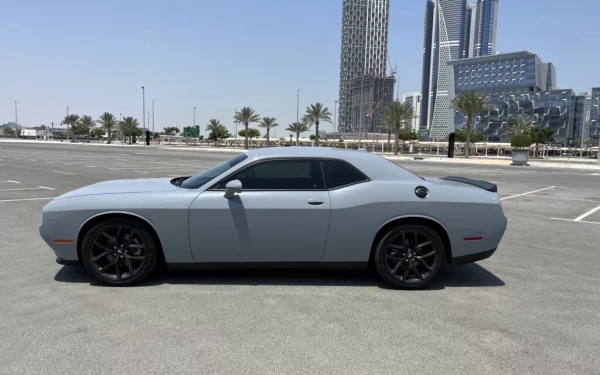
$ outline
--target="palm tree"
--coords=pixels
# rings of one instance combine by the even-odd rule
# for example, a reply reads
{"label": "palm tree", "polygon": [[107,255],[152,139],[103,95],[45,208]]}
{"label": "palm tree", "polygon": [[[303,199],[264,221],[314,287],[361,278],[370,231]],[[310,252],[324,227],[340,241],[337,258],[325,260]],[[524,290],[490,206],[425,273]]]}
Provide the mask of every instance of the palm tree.
{"label": "palm tree", "polygon": [[245,107],[240,110],[242,111],[236,112],[234,117],[234,121],[244,124],[245,136],[245,149],[248,149],[248,127],[249,123],[255,123],[260,121],[260,115],[256,114],[254,110],[249,107]]}
{"label": "palm tree", "polygon": [[80,129],[81,132],[87,134],[87,141],[89,144],[90,136],[90,130],[95,126],[96,122],[91,116],[89,116],[85,115],[81,117],[77,123],[77,125]]}
{"label": "palm tree", "polygon": [[309,128],[305,123],[295,122],[291,124],[285,129],[296,134],[296,146],[298,146],[298,144],[299,134],[305,132],[309,131]]}
{"label": "palm tree", "polygon": [[473,119],[477,113],[486,110],[487,107],[483,96],[473,91],[464,91],[452,100],[452,106],[456,109],[464,113],[467,119],[465,150],[465,157],[469,159],[471,136],[472,131]]}
{"label": "palm tree", "polygon": [[266,129],[267,133],[266,134],[266,143],[268,148],[269,146],[270,134],[270,130],[274,127],[276,127],[280,124],[276,123],[276,118],[264,117],[258,126]]}
{"label": "palm tree", "polygon": [[514,118],[514,125],[510,126],[506,128],[505,133],[509,135],[522,135],[526,133],[534,127],[533,123],[530,119],[528,115],[522,114]]}
{"label": "palm tree", "polygon": [[139,124],[138,120],[132,117],[125,117],[119,124],[122,133],[125,138],[126,136],[129,140],[129,144],[133,143],[132,142],[132,138],[133,136],[138,134]]}
{"label": "palm tree", "polygon": [[[218,119],[211,119],[207,125],[205,130],[210,134],[213,133],[217,135],[222,131],[221,127],[223,127],[223,126]],[[218,137],[218,136],[214,138],[215,144],[215,146],[217,145]]]}
{"label": "palm tree", "polygon": [[[63,121],[63,123],[67,124],[67,140],[69,140],[69,136],[70,132],[77,123],[79,119],[79,116],[75,114],[71,114],[71,115],[66,116]],[[75,137],[73,133],[73,141]],[[69,124],[71,127],[71,129],[69,129]]]}
{"label": "palm tree", "polygon": [[399,134],[402,128],[407,126],[408,121],[416,117],[415,116],[414,109],[411,102],[407,102],[401,103],[397,100],[384,110],[384,122],[391,125],[395,130],[395,135],[394,154],[398,155],[399,138]]}
{"label": "palm tree", "polygon": [[319,125],[322,121],[326,122],[331,123],[331,113],[329,112],[327,107],[323,108],[323,104],[318,102],[313,105],[311,103],[310,107],[307,107],[306,112],[301,121],[311,127],[315,123],[315,145],[318,146],[319,144]]}
{"label": "palm tree", "polygon": [[107,142],[109,145],[111,142],[111,138],[112,132],[111,130],[113,127],[118,125],[118,122],[113,114],[108,112],[106,112],[102,114],[97,122],[107,130],[108,137]]}

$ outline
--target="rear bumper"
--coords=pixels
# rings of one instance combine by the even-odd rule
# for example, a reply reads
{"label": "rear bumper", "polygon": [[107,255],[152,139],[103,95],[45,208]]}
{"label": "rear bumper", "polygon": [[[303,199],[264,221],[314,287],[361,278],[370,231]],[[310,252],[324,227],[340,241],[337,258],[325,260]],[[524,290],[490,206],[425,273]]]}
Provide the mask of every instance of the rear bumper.
{"label": "rear bumper", "polygon": [[82,266],[82,265],[79,260],[67,260],[60,257],[57,257],[56,259],[56,263],[67,266]]}
{"label": "rear bumper", "polygon": [[493,249],[477,253],[457,257],[450,259],[450,266],[456,266],[475,262],[486,259],[492,256],[498,248],[493,248]]}

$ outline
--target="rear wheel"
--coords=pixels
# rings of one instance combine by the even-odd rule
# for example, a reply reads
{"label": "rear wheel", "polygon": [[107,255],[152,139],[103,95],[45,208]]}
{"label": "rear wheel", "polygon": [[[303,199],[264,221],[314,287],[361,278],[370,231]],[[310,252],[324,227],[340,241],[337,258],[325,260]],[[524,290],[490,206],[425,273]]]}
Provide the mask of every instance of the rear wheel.
{"label": "rear wheel", "polygon": [[107,219],[94,226],[86,233],[82,243],[81,255],[84,266],[96,279],[105,284],[113,286],[127,286],[135,284],[143,280],[156,268],[158,252],[154,238],[144,226],[132,219]]}
{"label": "rear wheel", "polygon": [[444,246],[442,240],[436,232],[427,226],[406,224],[390,229],[383,237],[377,247],[374,258],[374,265],[381,278],[393,287],[401,289],[419,289],[426,286],[439,275],[444,259]]}

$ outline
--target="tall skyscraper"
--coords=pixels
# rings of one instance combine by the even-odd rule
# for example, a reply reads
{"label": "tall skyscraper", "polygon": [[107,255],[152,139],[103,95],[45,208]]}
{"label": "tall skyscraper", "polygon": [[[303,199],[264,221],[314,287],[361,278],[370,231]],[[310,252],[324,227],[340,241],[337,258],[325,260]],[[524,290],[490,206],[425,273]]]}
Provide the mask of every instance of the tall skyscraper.
{"label": "tall skyscraper", "polygon": [[445,138],[453,128],[453,116],[450,116],[450,106],[448,72],[447,62],[460,59],[463,53],[463,46],[465,27],[466,0],[438,0],[435,7],[434,16],[433,60],[431,64],[431,83],[430,90],[432,97],[429,104],[429,114],[430,118],[429,135],[430,139],[439,140]]}
{"label": "tall skyscraper", "polygon": [[463,58],[467,58],[474,57],[475,38],[475,34],[477,17],[476,8],[477,10],[477,3],[467,3],[466,7],[465,22],[465,30],[463,38]]}
{"label": "tall skyscraper", "polygon": [[[408,93],[403,95],[403,102],[409,102],[413,105],[414,113],[416,114],[420,113],[421,103],[421,96],[419,92],[412,93]],[[419,128],[419,118],[415,117],[410,122],[410,127],[412,131],[418,132]]]}
{"label": "tall skyscraper", "polygon": [[424,21],[423,47],[422,56],[422,69],[421,92],[421,105],[419,113],[419,131],[422,133],[428,129],[428,124],[429,118],[428,114],[430,98],[431,76],[432,71],[431,69],[433,46],[434,18],[435,4],[433,0],[427,0]]}
{"label": "tall skyscraper", "polygon": [[[352,100],[353,79],[366,75],[372,75],[380,77],[384,77],[386,73],[389,11],[389,0],[343,0],[343,10],[340,71],[339,106],[339,126],[338,130],[347,132],[359,130],[352,127],[353,119]],[[361,119],[364,127],[366,113],[362,113],[363,118],[353,122],[357,125]]]}
{"label": "tall skyscraper", "polygon": [[474,56],[476,57],[496,54],[495,53],[496,47],[496,33],[498,18],[498,6],[499,0],[477,0],[476,19],[475,37]]}

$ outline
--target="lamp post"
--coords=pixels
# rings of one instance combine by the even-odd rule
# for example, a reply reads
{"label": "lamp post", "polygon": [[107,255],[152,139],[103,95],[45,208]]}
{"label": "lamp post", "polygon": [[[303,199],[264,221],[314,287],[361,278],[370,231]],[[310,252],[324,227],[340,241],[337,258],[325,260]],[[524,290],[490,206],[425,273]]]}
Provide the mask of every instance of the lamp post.
{"label": "lamp post", "polygon": [[[142,86],[143,100],[143,111],[142,115],[143,119],[143,124],[144,134],[146,130],[145,117],[146,119],[145,103],[145,88],[146,87]],[[143,143],[145,148],[145,140]]]}
{"label": "lamp post", "polygon": [[18,103],[17,101],[13,102],[15,103],[15,138],[18,138]]}
{"label": "lamp post", "polygon": [[358,64],[361,68],[361,88],[360,101],[359,122],[359,127],[358,131],[359,131],[358,137],[359,137],[358,147],[360,150],[362,143],[362,124],[363,104],[363,100],[364,78],[364,68],[363,64]]}
{"label": "lamp post", "polygon": [[301,90],[302,89],[298,89],[297,92],[297,121],[295,122],[299,122],[299,94]]}
{"label": "lamp post", "polygon": [[[234,121],[235,125],[235,147],[237,147],[238,139],[238,121]],[[237,108],[235,111],[236,117],[238,113],[238,112]]]}
{"label": "lamp post", "polygon": [[335,136],[336,128],[336,121],[337,109],[337,105],[338,101],[336,99],[334,106],[334,121],[333,126],[334,134]]}
{"label": "lamp post", "polygon": [[153,98],[152,103],[152,130],[153,134],[155,132],[154,123],[155,122],[154,119],[155,118],[154,115],[154,105],[155,101]]}
{"label": "lamp post", "polygon": [[194,110],[193,121],[193,125],[195,129],[196,123],[195,119],[196,115],[196,108],[194,105]]}

